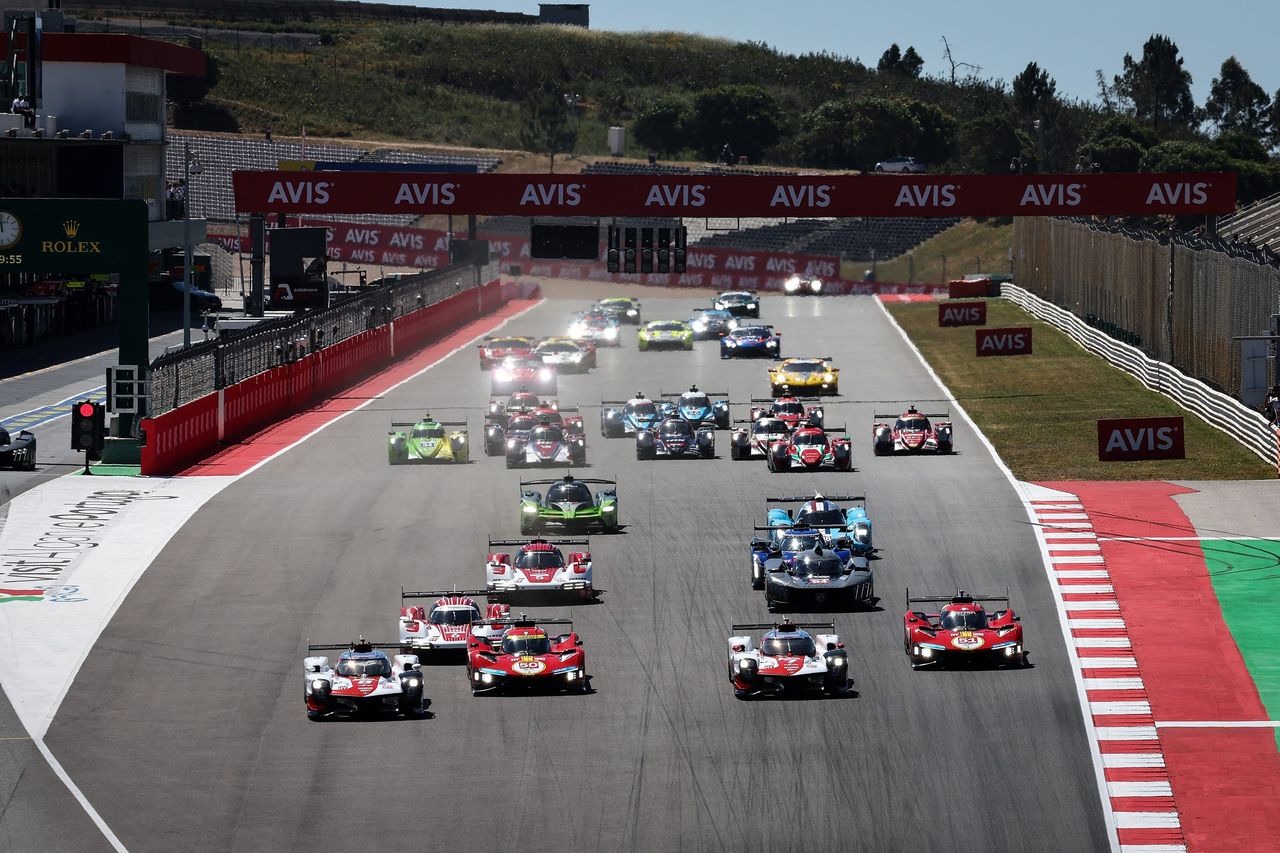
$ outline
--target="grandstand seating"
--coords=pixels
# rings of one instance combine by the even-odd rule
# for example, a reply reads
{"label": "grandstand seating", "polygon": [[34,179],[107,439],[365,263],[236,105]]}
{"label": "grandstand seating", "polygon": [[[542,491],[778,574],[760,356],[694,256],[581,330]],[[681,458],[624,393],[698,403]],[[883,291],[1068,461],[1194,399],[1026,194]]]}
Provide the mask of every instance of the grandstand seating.
{"label": "grandstand seating", "polygon": [[583,174],[648,175],[792,175],[799,173],[786,171],[774,171],[742,167],[707,166],[703,167],[692,167],[666,164],[652,165],[645,163],[610,160],[588,164],[583,170]]}
{"label": "grandstand seating", "polygon": [[[200,163],[203,171],[193,175],[187,196],[191,216],[215,221],[234,221],[235,213],[231,174],[235,170],[263,170],[276,168],[281,159],[313,159],[339,161],[426,163],[475,167],[482,172],[493,171],[501,161],[496,157],[440,153],[390,148],[373,150],[340,145],[276,141],[246,137],[181,134],[171,136],[166,151],[166,178],[171,181],[182,179],[184,175],[183,152],[187,145]],[[366,215],[341,216],[342,221],[402,226],[411,225],[416,219],[414,215],[384,216]]]}
{"label": "grandstand seating", "polygon": [[785,221],[728,231],[707,232],[697,243],[703,246],[734,247],[764,251],[840,257],[855,260],[883,259],[899,256],[959,221],[955,218],[879,218],[868,217],[851,219],[805,219]]}
{"label": "grandstand seating", "polygon": [[1280,249],[1280,193],[1263,199],[1233,215],[1222,218],[1219,223],[1218,233],[1222,237],[1237,240],[1244,240],[1258,246]]}

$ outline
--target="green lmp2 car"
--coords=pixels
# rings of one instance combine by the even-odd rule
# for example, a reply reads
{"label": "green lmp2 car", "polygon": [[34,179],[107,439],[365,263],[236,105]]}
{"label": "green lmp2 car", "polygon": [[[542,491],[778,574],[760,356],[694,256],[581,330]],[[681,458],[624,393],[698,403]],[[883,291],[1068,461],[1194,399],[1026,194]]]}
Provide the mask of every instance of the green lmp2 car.
{"label": "green lmp2 car", "polygon": [[687,350],[693,350],[694,334],[692,329],[686,322],[674,320],[650,321],[638,330],[638,346],[640,351],[663,348],[677,348]]}
{"label": "green lmp2 car", "polygon": [[410,423],[393,423],[388,435],[388,460],[390,464],[429,462],[450,462],[465,463],[469,461],[469,447],[466,421],[437,421],[427,414],[416,422]]}
{"label": "green lmp2 car", "polygon": [[[618,505],[615,480],[597,479],[579,479],[567,473],[562,479],[520,481],[520,528],[522,536],[537,534],[547,526],[554,525],[573,530],[581,530],[597,527],[606,532],[616,532],[618,528]],[[545,494],[526,487],[539,485],[549,486]],[[587,484],[596,484],[602,487],[594,495]]]}

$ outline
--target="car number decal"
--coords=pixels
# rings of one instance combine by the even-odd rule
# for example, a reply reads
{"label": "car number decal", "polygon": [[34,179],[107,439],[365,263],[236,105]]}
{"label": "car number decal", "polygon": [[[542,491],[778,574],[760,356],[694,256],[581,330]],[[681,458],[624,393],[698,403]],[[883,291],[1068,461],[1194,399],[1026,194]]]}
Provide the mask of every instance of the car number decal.
{"label": "car number decal", "polygon": [[952,638],[952,645],[957,648],[968,651],[975,650],[983,646],[984,642],[983,637],[967,632],[963,632]]}
{"label": "car number decal", "polygon": [[527,676],[536,675],[544,671],[547,667],[542,661],[535,658],[523,658],[512,664],[512,670],[518,674]]}

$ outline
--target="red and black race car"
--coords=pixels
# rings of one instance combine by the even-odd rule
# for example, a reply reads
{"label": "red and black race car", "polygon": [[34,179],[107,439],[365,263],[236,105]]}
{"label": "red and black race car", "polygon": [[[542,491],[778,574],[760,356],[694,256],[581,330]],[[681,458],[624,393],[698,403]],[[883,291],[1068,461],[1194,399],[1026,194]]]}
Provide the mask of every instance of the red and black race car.
{"label": "red and black race car", "polygon": [[805,406],[799,397],[789,394],[785,394],[776,398],[751,398],[751,420],[754,421],[764,417],[773,417],[783,421],[792,430],[802,421],[807,421],[811,426],[822,427],[824,423],[824,410],[822,406]]}
{"label": "red and black race car", "polygon": [[544,363],[541,358],[530,354],[523,356],[519,355],[507,356],[491,372],[491,393],[495,395],[510,393],[518,389],[527,388],[543,394],[553,395],[558,391],[556,367]]}
{"label": "red and black race car", "polygon": [[537,345],[537,339],[525,336],[486,336],[478,346],[481,370],[489,370],[496,366],[509,356],[529,356]]}
{"label": "red and black race car", "polygon": [[873,451],[876,456],[898,453],[928,453],[949,454],[953,452],[952,423],[948,420],[931,421],[930,418],[949,418],[949,413],[921,413],[913,405],[895,419],[891,426],[886,420],[896,417],[892,414],[874,414],[873,433]]}
{"label": "red and black race car", "polygon": [[769,470],[773,472],[781,472],[798,469],[811,471],[827,468],[837,471],[852,471],[851,440],[846,436],[833,436],[821,427],[812,426],[802,421],[788,438],[772,443],[766,458]]}
{"label": "red and black race car", "polygon": [[[485,620],[484,624],[504,627],[500,637],[490,643],[476,637],[471,641],[468,652],[467,675],[473,695],[517,689],[535,689],[588,692],[590,688],[582,640],[572,629],[572,621],[567,619],[539,619],[522,614],[518,619]],[[547,629],[552,626],[565,628],[565,633],[552,633]]]}
{"label": "red and black race car", "polygon": [[[973,595],[961,590],[956,596],[911,598],[908,590],[907,609],[904,618],[904,648],[915,669],[926,665],[985,664],[991,666],[1027,666],[1027,655],[1023,643],[1023,631],[1019,618],[1008,606],[1009,596]],[[941,604],[940,612],[932,613],[913,609],[919,604]],[[995,603],[999,609],[987,612],[982,602]]]}

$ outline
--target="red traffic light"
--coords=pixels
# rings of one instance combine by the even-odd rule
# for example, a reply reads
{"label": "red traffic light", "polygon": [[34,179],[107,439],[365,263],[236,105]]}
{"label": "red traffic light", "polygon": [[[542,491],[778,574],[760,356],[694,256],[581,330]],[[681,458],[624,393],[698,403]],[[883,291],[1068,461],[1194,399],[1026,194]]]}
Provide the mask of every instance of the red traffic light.
{"label": "red traffic light", "polygon": [[90,402],[83,402],[79,404],[78,410],[79,416],[88,418],[94,416],[96,408],[94,403]]}

